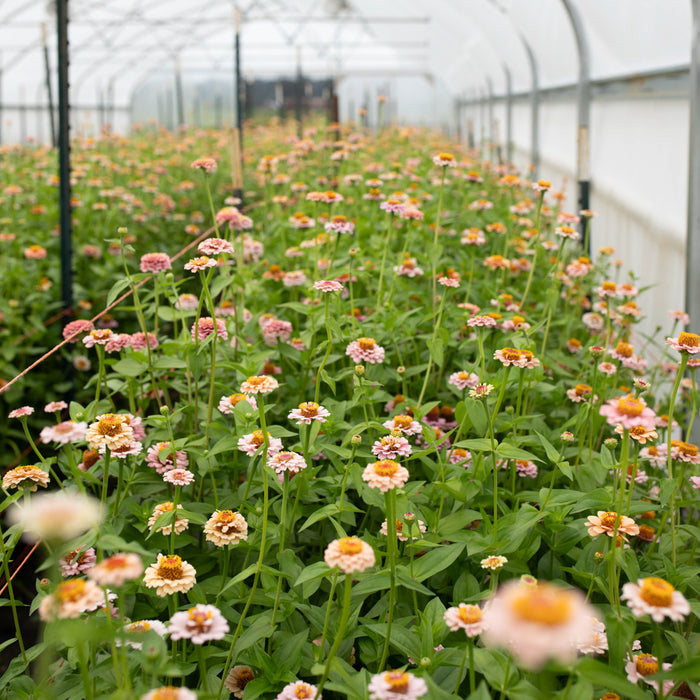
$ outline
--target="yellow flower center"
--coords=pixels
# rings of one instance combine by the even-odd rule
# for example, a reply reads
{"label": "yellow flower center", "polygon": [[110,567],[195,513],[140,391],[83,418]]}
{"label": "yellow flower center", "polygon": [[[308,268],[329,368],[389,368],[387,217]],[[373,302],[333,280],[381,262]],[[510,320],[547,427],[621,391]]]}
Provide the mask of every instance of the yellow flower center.
{"label": "yellow flower center", "polygon": [[347,555],[358,555],[363,549],[362,541],[355,537],[347,537],[339,539],[339,548],[342,554]]}
{"label": "yellow flower center", "polygon": [[467,457],[467,450],[462,448],[455,448],[453,451],[453,455],[454,455],[459,458],[462,459]]}
{"label": "yellow flower center", "polygon": [[450,153],[446,152],[440,152],[438,156],[439,159],[445,161],[453,161],[454,159],[454,155]]}
{"label": "yellow flower center", "polygon": [[178,688],[170,686],[166,686],[158,689],[154,691],[152,696],[152,700],[176,700],[180,697],[180,693]]}
{"label": "yellow flower center", "polygon": [[555,586],[544,583],[539,583],[536,585],[523,588],[514,598],[511,602],[512,611],[523,620],[549,626],[559,625],[565,623],[570,619],[572,613],[571,594]]}
{"label": "yellow flower center", "polygon": [[639,594],[642,599],[650,605],[660,607],[669,607],[672,602],[672,595],[675,589],[672,585],[663,579],[655,577],[650,577],[643,580]]}
{"label": "yellow flower center", "polygon": [[687,332],[681,332],[678,337],[678,344],[696,347],[700,344],[700,337],[699,335]]}
{"label": "yellow flower center", "polygon": [[198,627],[203,626],[207,621],[211,619],[212,615],[211,611],[205,611],[199,610],[195,607],[188,610],[188,619],[192,622]]}
{"label": "yellow flower center", "polygon": [[538,180],[537,182],[538,186],[547,188],[551,187],[551,183],[550,181],[542,180]]}
{"label": "yellow flower center", "polygon": [[217,521],[220,523],[227,524],[233,522],[235,518],[235,513],[230,510],[224,510],[220,511],[217,517]]}
{"label": "yellow flower center", "polygon": [[575,391],[576,395],[581,396],[592,393],[592,387],[588,385],[582,384],[577,384],[575,387]]}
{"label": "yellow flower center", "polygon": [[619,519],[619,515],[615,512],[604,512],[600,517],[601,524],[603,527],[614,528],[616,523]]}
{"label": "yellow flower center", "polygon": [[637,425],[630,428],[630,437],[644,437],[647,433],[647,429],[641,425]]}
{"label": "yellow flower center", "polygon": [[482,618],[482,611],[478,606],[472,605],[460,605],[458,611],[458,617],[466,624],[472,624],[480,622]]}
{"label": "yellow flower center", "polygon": [[380,460],[382,461],[375,462],[373,467],[375,472],[378,476],[387,477],[393,476],[397,471],[399,466],[398,463],[392,460]]}
{"label": "yellow flower center", "polygon": [[83,596],[86,585],[86,581],[82,579],[75,579],[73,580],[65,581],[58,585],[54,594],[61,602],[73,602],[79,600]]}
{"label": "yellow flower center", "polygon": [[679,449],[680,452],[686,455],[691,456],[696,456],[698,453],[698,446],[692,443],[688,443],[683,441],[672,441],[671,444]]}
{"label": "yellow flower center", "polygon": [[336,215],[332,217],[332,222],[337,224],[346,223],[347,221],[347,217],[343,215]]}
{"label": "yellow flower center", "polygon": [[106,414],[98,421],[97,432],[101,435],[112,437],[118,435],[122,432],[122,424],[123,420],[122,416],[115,414]]}
{"label": "yellow flower center", "polygon": [[259,446],[263,444],[264,438],[263,434],[261,430],[257,430],[252,433],[251,440],[254,445]]}
{"label": "yellow flower center", "polygon": [[365,350],[370,350],[374,348],[376,344],[376,342],[373,338],[363,337],[359,338],[357,342],[360,349]]}
{"label": "yellow flower center", "polygon": [[171,555],[173,556],[163,557],[160,561],[157,572],[160,577],[169,580],[179,580],[182,576],[182,559],[176,555]]}
{"label": "yellow flower center", "polygon": [[617,403],[617,408],[618,412],[626,416],[636,417],[641,415],[644,409],[644,405],[640,400],[636,399],[631,394],[619,399]]}
{"label": "yellow flower center", "polygon": [[617,290],[617,286],[615,282],[608,281],[604,281],[601,286],[602,290],[607,291],[614,292]]}
{"label": "yellow flower center", "polygon": [[150,631],[151,627],[150,623],[146,621],[137,621],[127,626],[127,631],[134,633],[144,633]]}
{"label": "yellow flower center", "polygon": [[405,429],[409,427],[413,421],[412,417],[407,415],[399,415],[394,417],[394,426],[400,429]]}
{"label": "yellow flower center", "polygon": [[616,693],[615,693],[611,691],[606,693],[601,697],[601,700],[620,700],[620,696]]}
{"label": "yellow flower center", "polygon": [[298,407],[301,413],[304,417],[310,418],[314,417],[318,414],[319,404],[315,402],[302,402]]}
{"label": "yellow flower center", "polygon": [[331,191],[325,191],[324,194],[327,199],[332,200],[337,198],[338,196],[337,192]]}
{"label": "yellow flower center", "polygon": [[638,537],[645,541],[653,541],[655,534],[654,528],[648,525],[643,524],[639,526],[639,530]]}
{"label": "yellow flower center", "polygon": [[265,382],[266,378],[265,376],[250,376],[246,381],[249,385],[256,386],[260,386]]}
{"label": "yellow flower center", "polygon": [[637,656],[635,662],[635,666],[638,673],[644,676],[656,674],[659,670],[659,665],[657,659],[653,655],[642,653]]}
{"label": "yellow flower center", "polygon": [[396,670],[388,672],[384,675],[384,680],[390,685],[389,690],[394,693],[407,694],[410,678],[408,673],[403,672]]}
{"label": "yellow flower center", "polygon": [[520,354],[521,356],[520,350],[513,348],[503,348],[501,352],[504,359],[512,361],[516,361],[520,359]]}
{"label": "yellow flower center", "polygon": [[514,315],[512,319],[512,321],[515,325],[519,325],[525,322],[525,318],[519,315]]}
{"label": "yellow flower center", "polygon": [[312,689],[307,684],[301,684],[295,688],[294,693],[295,697],[301,699],[312,698],[314,694]]}
{"label": "yellow flower center", "polygon": [[617,354],[623,357],[632,357],[634,353],[634,349],[632,345],[621,341],[617,345],[615,350]]}
{"label": "yellow flower center", "polygon": [[245,395],[241,393],[236,393],[229,396],[229,401],[232,406],[234,406],[241,401],[246,399]]}

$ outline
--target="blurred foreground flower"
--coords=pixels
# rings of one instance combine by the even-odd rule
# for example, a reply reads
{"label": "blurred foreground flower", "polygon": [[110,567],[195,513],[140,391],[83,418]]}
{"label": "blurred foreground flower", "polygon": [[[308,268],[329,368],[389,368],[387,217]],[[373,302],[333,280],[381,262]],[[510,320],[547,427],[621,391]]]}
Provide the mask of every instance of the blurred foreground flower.
{"label": "blurred foreground flower", "polygon": [[75,493],[52,492],[33,496],[27,504],[22,506],[14,504],[8,512],[8,518],[11,524],[18,524],[27,539],[35,541],[41,539],[68,541],[102,523],[102,508],[100,502],[93,498]]}

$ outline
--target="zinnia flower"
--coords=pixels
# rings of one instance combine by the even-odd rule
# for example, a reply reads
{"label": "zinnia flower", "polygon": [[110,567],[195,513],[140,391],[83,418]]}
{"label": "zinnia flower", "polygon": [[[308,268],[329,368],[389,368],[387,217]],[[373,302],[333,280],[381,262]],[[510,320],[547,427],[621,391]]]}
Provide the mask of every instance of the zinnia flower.
{"label": "zinnia flower", "polygon": [[[239,450],[243,452],[248,456],[252,457],[258,452],[264,443],[264,437],[261,430],[257,430],[252,433],[239,438],[237,445]],[[281,439],[272,437],[268,432],[268,445],[267,454],[268,458],[280,451],[283,445]]]}
{"label": "zinnia flower", "polygon": [[219,609],[212,605],[198,604],[186,611],[177,612],[171,617],[168,631],[172,640],[189,639],[194,644],[200,645],[207,641],[222,639],[229,630],[229,625]]}
{"label": "zinnia flower", "polygon": [[140,700],[197,700],[197,696],[195,692],[183,687],[165,686],[150,691],[147,693],[141,696]]}
{"label": "zinnia flower", "polygon": [[96,610],[105,604],[105,595],[103,589],[91,581],[83,579],[71,579],[58,584],[53,593],[42,598],[39,608],[40,618],[44,621],[52,621],[58,619],[78,618],[82,613]]}
{"label": "zinnia flower", "polygon": [[462,603],[457,607],[451,607],[446,610],[443,617],[448,627],[451,631],[464,630],[467,637],[473,637],[481,633],[483,629],[482,615],[482,610],[476,605]]}
{"label": "zinnia flower", "polygon": [[356,537],[346,537],[339,539],[333,540],[327,547],[324,554],[324,560],[329,567],[338,567],[343,573],[348,574],[356,572],[362,572],[375,565],[375,557],[373,549],[370,545]]}
{"label": "zinnia flower", "polygon": [[184,593],[191,589],[196,582],[196,572],[193,566],[176,555],[168,555],[158,554],[156,563],[145,569],[144,582],[147,588],[156,588],[156,593],[160,598],[175,593]]}
{"label": "zinnia flower", "polygon": [[93,547],[84,550],[78,549],[72,551],[60,558],[58,562],[61,574],[65,578],[76,576],[87,571],[95,565],[96,561],[96,553]]}
{"label": "zinnia flower", "polygon": [[682,353],[694,354],[700,352],[700,336],[696,334],[687,332],[681,332],[677,338],[667,338],[665,342],[679,352]]}
{"label": "zinnia flower", "polygon": [[[174,507],[173,502],[166,502],[156,505],[148,521],[149,528],[153,528],[158,518],[163,514],[172,512]],[[179,534],[187,529],[190,521],[185,518],[181,518],[176,515],[174,524],[175,530],[175,534]],[[166,536],[171,535],[173,524],[169,524],[158,527],[156,531],[161,533]],[[178,503],[177,510],[183,509],[182,505]]]}
{"label": "zinnia flower", "polygon": [[237,665],[230,670],[224,682],[224,687],[237,698],[242,698],[245,688],[249,682],[255,678],[255,674],[249,666],[243,665]]}
{"label": "zinnia flower", "polygon": [[405,672],[398,670],[393,670],[375,675],[371,678],[368,688],[370,700],[415,700],[427,694],[428,690],[427,685],[423,679],[415,676],[409,672]]}
{"label": "zinnia flower", "polygon": [[143,572],[144,568],[140,558],[136,553],[118,553],[104,560],[97,564],[88,571],[88,578],[103,586],[121,587],[127,581],[139,578]]}
{"label": "zinnia flower", "polygon": [[652,431],[656,426],[656,415],[653,410],[647,407],[643,398],[636,398],[631,393],[626,396],[615,399],[609,401],[599,409],[599,414],[605,416],[609,425],[614,426],[621,424],[625,429],[630,429],[636,425],[641,425]]}
{"label": "zinnia flower", "polygon": [[263,375],[259,376],[250,376],[241,384],[240,391],[244,394],[264,394],[269,393],[279,387],[278,381],[269,375]]}
{"label": "zinnia flower", "polygon": [[216,510],[205,525],[204,530],[206,540],[219,547],[231,544],[235,545],[243,540],[247,540],[248,525],[246,520],[240,513],[229,510]]}
{"label": "zinnia flower", "polygon": [[321,700],[322,696],[317,694],[318,690],[316,686],[305,683],[301,681],[295,681],[285,686],[281,692],[276,696],[276,700],[298,700],[302,699],[307,700]]}
{"label": "zinnia flower", "polygon": [[81,442],[85,437],[88,427],[86,422],[77,422],[70,420],[53,425],[44,427],[40,433],[40,441],[45,444],[55,442],[61,444],[67,444],[73,442]]}
{"label": "zinnia flower", "polygon": [[409,478],[409,473],[407,469],[391,459],[385,459],[370,464],[365,468],[362,474],[362,479],[367,482],[370,488],[377,488],[381,491],[384,492],[397,487],[403,487]]}
{"label": "zinnia flower", "polygon": [[177,486],[184,486],[188,485],[194,481],[194,475],[191,471],[184,469],[177,468],[165,472],[162,477],[164,481]]}
{"label": "zinnia flower", "polygon": [[24,535],[29,539],[36,540],[40,539],[69,541],[81,534],[100,524],[102,520],[102,507],[99,501],[93,497],[61,491],[36,494],[24,505],[14,504],[8,512],[9,524],[18,524]]}
{"label": "zinnia flower", "polygon": [[588,533],[592,538],[604,533],[613,538],[616,522],[617,524],[617,536],[633,535],[637,535],[639,531],[639,527],[632,518],[626,517],[613,512],[598,511],[597,516],[588,516],[587,521]]}
{"label": "zinnia flower", "polygon": [[235,406],[241,401],[246,401],[255,410],[257,410],[257,402],[253,396],[247,396],[241,393],[236,393],[229,396],[224,396],[221,398],[217,407],[220,412],[228,415],[233,414]]}
{"label": "zinnia flower", "polygon": [[[210,317],[201,317],[191,326],[191,336],[193,341],[197,340],[202,341],[209,337],[214,331],[214,320]],[[225,323],[222,319],[217,318],[216,321],[217,336],[222,340],[228,340],[228,332],[226,328]]]}
{"label": "zinnia flower", "polygon": [[364,361],[372,364],[383,362],[385,355],[385,351],[383,347],[379,346],[373,338],[364,337],[352,342],[347,346],[345,354],[351,357],[353,361],[357,364]]}
{"label": "zinnia flower", "polygon": [[452,373],[448,380],[448,384],[454,386],[460,390],[463,390],[467,388],[474,388],[479,382],[479,377],[474,373],[463,371]]}
{"label": "zinnia flower", "polygon": [[422,428],[420,423],[414,420],[412,416],[401,414],[383,423],[383,427],[390,431],[399,430],[405,435],[417,435],[422,434]]}
{"label": "zinnia flower", "polygon": [[371,451],[379,460],[392,459],[398,456],[408,457],[413,452],[410,444],[406,438],[402,436],[388,435],[375,442]]}
{"label": "zinnia flower", "polygon": [[[168,632],[164,623],[158,620],[141,620],[135,621],[126,625],[122,628],[126,638],[125,643],[130,647],[138,650],[142,649],[143,644],[142,641],[138,641],[138,637],[142,637],[148,632],[152,631],[162,637]],[[121,646],[121,641],[118,637],[115,641],[117,646]]]}
{"label": "zinnia flower", "polygon": [[292,409],[288,415],[289,420],[296,420],[298,425],[304,424],[309,425],[315,420],[321,423],[325,422],[326,418],[330,416],[330,413],[327,409],[315,402],[312,401],[308,402],[302,402],[296,409]]}
{"label": "zinnia flower", "polygon": [[126,416],[122,414],[104,414],[97,417],[97,421],[91,424],[86,431],[85,437],[91,449],[98,449],[103,445],[110,449],[118,448],[129,444],[134,441],[133,431]]}
{"label": "zinnia flower", "polygon": [[480,563],[481,568],[490,570],[495,571],[499,571],[508,561],[507,557],[500,555],[493,555],[481,560]]}
{"label": "zinnia flower", "polygon": [[663,579],[656,577],[650,577],[639,579],[637,583],[624,583],[621,599],[626,600],[634,615],[638,618],[648,613],[656,623],[661,623],[666,617],[677,622],[683,621],[690,612],[690,607],[686,598],[669,583]]}
{"label": "zinnia flower", "polygon": [[[671,669],[671,663],[663,663],[660,670],[658,660],[654,655],[643,653],[634,656],[626,662],[625,667],[627,678],[630,682],[635,683],[641,680],[656,689],[657,693],[659,692],[659,681],[647,680],[646,676],[654,675],[661,670],[666,671]],[[674,681],[665,681],[663,693],[664,696],[672,690]]]}
{"label": "zinnia flower", "polygon": [[525,582],[521,580],[513,580],[503,585],[485,607],[483,616],[484,624],[482,639],[486,646],[506,647],[520,665],[530,669],[539,669],[550,657],[568,664],[575,659],[578,645],[590,639],[593,610],[578,591],[562,588],[546,582]]}
{"label": "zinnia flower", "polygon": [[143,255],[140,260],[140,268],[141,272],[147,272],[156,273],[172,269],[170,258],[166,253],[155,252]]}
{"label": "zinnia flower", "polygon": [[10,488],[17,488],[23,491],[26,487],[30,492],[35,492],[38,486],[47,487],[50,479],[50,477],[48,473],[34,465],[26,465],[13,468],[4,474],[2,481],[2,488],[6,490]]}
{"label": "zinnia flower", "polygon": [[282,482],[285,471],[290,473],[290,477],[298,473],[306,467],[306,462],[303,456],[295,452],[287,451],[281,451],[271,456],[268,456],[267,466],[273,468]]}
{"label": "zinnia flower", "polygon": [[206,255],[220,255],[226,253],[231,254],[234,252],[233,245],[228,241],[224,239],[212,237],[213,238],[207,238],[198,245],[198,251]]}

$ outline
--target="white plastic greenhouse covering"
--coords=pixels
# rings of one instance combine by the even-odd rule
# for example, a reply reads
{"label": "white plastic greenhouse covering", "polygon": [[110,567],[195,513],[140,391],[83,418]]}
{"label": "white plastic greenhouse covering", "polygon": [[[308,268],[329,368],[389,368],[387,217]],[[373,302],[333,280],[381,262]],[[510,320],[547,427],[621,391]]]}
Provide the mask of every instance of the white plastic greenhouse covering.
{"label": "white plastic greenhouse covering", "polygon": [[[378,93],[389,96],[389,113],[396,122],[434,125],[466,140],[468,123],[487,156],[489,138],[504,147],[508,132],[507,104],[512,104],[512,160],[523,170],[537,160],[539,175],[566,189],[568,211],[576,211],[578,96],[581,48],[589,58],[591,89],[589,132],[593,246],[613,245],[626,270],[638,271],[642,285],[655,285],[642,301],[650,329],[664,323],[667,310],[683,308],[687,227],[693,1],[689,0],[243,0],[69,0],[70,98],[73,109],[73,134],[94,135],[106,119],[120,132],[128,132],[133,119],[157,118],[144,96],[172,91],[175,71],[181,70],[186,106],[196,84],[213,80],[226,110],[233,110],[234,8],[240,10],[241,64],[244,78],[294,78],[299,55],[304,77],[335,78],[342,120],[354,118],[360,105],[369,104],[370,122]],[[46,24],[54,95],[56,58],[55,3],[44,0],[0,0],[0,92],[2,143],[50,139],[41,25]],[[539,94],[539,154],[533,153],[532,90],[536,82]]]}

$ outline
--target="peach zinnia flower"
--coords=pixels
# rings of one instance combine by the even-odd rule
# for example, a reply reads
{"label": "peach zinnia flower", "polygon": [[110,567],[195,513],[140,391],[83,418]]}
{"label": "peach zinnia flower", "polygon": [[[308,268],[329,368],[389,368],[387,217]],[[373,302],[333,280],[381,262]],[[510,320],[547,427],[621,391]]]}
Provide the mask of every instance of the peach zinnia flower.
{"label": "peach zinnia flower", "polygon": [[[629,437],[643,445],[649,440],[654,440],[658,439],[658,433],[654,430],[650,429],[643,425],[637,425],[631,427],[629,430]],[[625,428],[620,424],[618,424],[615,429],[616,434],[617,433],[623,436]]]}
{"label": "peach zinnia flower", "polygon": [[700,336],[696,334],[687,332],[681,332],[677,338],[667,338],[665,342],[679,352],[684,353],[682,352],[693,354],[700,352]]}
{"label": "peach zinnia flower", "polygon": [[398,487],[403,487],[409,478],[409,473],[407,469],[391,459],[385,459],[370,464],[365,468],[362,474],[362,479],[367,482],[370,488],[377,488],[383,492]]}
{"label": "peach zinnia flower", "polygon": [[264,375],[260,376],[250,376],[241,384],[240,391],[244,394],[264,394],[269,393],[279,387],[278,381],[269,375]]}
{"label": "peach zinnia flower", "polygon": [[639,579],[637,583],[624,583],[621,599],[626,600],[634,615],[638,618],[648,613],[656,623],[661,623],[666,617],[677,622],[683,621],[690,612],[690,607],[686,598],[669,583],[663,579],[656,577],[650,577]]}
{"label": "peach zinnia flower", "polygon": [[314,420],[323,423],[331,415],[327,409],[315,402],[310,401],[308,402],[302,402],[296,409],[292,409],[288,415],[288,420],[296,420],[298,425],[305,424],[310,425]]}
{"label": "peach zinnia flower", "polygon": [[140,577],[143,572],[143,565],[139,556],[134,553],[118,553],[100,562],[90,569],[87,574],[90,579],[102,586],[110,586],[119,587],[123,586],[126,581],[133,580]]}
{"label": "peach zinnia flower", "polygon": [[615,512],[598,511],[597,516],[588,516],[587,521],[588,533],[591,537],[595,537],[605,532],[610,537],[614,537],[616,522],[617,524],[617,536],[633,535],[637,535],[639,531],[639,527],[632,518],[621,516]]}
{"label": "peach zinnia flower", "polygon": [[250,681],[254,680],[255,676],[254,672],[249,666],[243,665],[237,665],[230,670],[224,682],[225,688],[237,698],[242,698],[245,688]]}
{"label": "peach zinnia flower", "polygon": [[399,430],[405,435],[418,435],[422,434],[422,428],[420,423],[414,420],[412,416],[404,414],[400,414],[389,420],[383,423],[383,427],[390,431]]}
{"label": "peach zinnia flower", "polygon": [[183,687],[165,686],[153,690],[141,696],[140,700],[197,700],[197,696],[195,692]]}
{"label": "peach zinnia flower", "polygon": [[175,641],[182,639],[189,639],[194,644],[200,645],[207,641],[222,639],[229,630],[229,625],[219,609],[212,605],[198,604],[186,611],[177,612],[171,617],[168,631],[171,639]]}
{"label": "peach zinnia flower", "polygon": [[39,616],[44,621],[52,621],[57,619],[78,618],[84,612],[94,611],[105,604],[105,595],[103,589],[91,581],[83,579],[72,579],[61,583],[57,586],[53,593],[44,597],[39,606]]}
{"label": "peach zinnia flower", "polygon": [[[148,521],[149,528],[153,528],[158,518],[163,514],[172,512],[174,506],[174,502],[166,502],[156,505]],[[175,520],[174,524],[175,530],[175,534],[179,534],[187,529],[189,525],[189,520],[175,516]],[[160,527],[155,530],[166,536],[170,535],[172,531],[172,524],[168,524]],[[182,505],[178,503],[177,510],[183,509]]]}
{"label": "peach zinnia flower", "polygon": [[206,523],[204,529],[206,540],[219,547],[231,544],[235,545],[243,540],[247,540],[248,525],[246,520],[240,513],[229,510],[216,510]]}
{"label": "peach zinnia flower", "polygon": [[530,669],[540,669],[550,657],[565,663],[573,662],[577,653],[577,646],[589,640],[591,635],[591,619],[595,619],[593,611],[579,591],[567,589],[545,582],[514,580],[504,584],[487,604],[484,610],[484,630],[482,636],[485,645],[507,648],[519,664]]}
{"label": "peach zinnia flower", "polygon": [[50,477],[48,473],[34,465],[27,465],[14,468],[5,473],[2,480],[2,489],[17,488],[23,491],[26,487],[30,492],[35,492],[38,486],[46,487],[49,483]]}
{"label": "peach zinnia flower", "polygon": [[85,437],[88,444],[91,449],[98,449],[103,445],[110,449],[116,449],[131,444],[134,440],[133,431],[129,424],[128,416],[121,414],[104,414],[97,417],[97,421],[91,424],[88,428]]}
{"label": "peach zinnia flower", "polygon": [[481,633],[483,629],[482,614],[482,610],[476,605],[462,603],[455,607],[451,607],[446,610],[443,617],[448,627],[451,631],[464,630],[467,637],[473,637]]}
{"label": "peach zinnia flower", "polygon": [[375,564],[375,555],[371,546],[357,537],[346,537],[339,539],[333,540],[327,547],[324,554],[324,560],[329,567],[337,567],[345,574],[364,571]]}
{"label": "peach zinnia flower", "polygon": [[275,700],[321,700],[321,695],[318,695],[318,690],[316,686],[305,683],[301,681],[295,681],[285,686],[281,692],[277,695]]}
{"label": "peach zinnia flower", "polygon": [[183,593],[189,591],[196,582],[196,572],[193,566],[176,555],[168,555],[158,554],[157,561],[146,569],[144,577],[144,583],[147,588],[156,588],[156,593],[160,598],[175,593]]}

